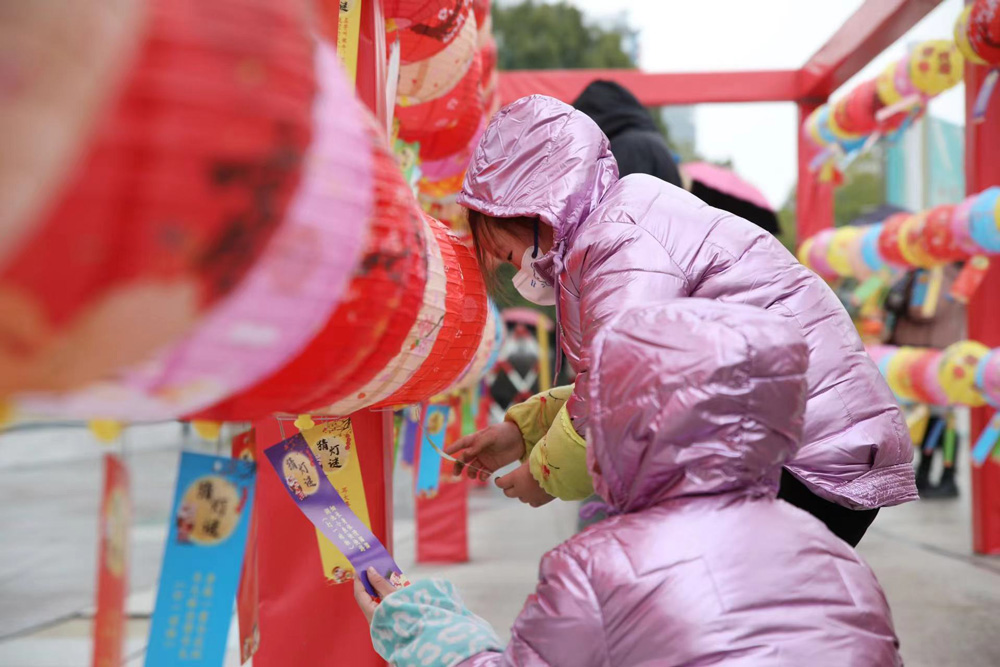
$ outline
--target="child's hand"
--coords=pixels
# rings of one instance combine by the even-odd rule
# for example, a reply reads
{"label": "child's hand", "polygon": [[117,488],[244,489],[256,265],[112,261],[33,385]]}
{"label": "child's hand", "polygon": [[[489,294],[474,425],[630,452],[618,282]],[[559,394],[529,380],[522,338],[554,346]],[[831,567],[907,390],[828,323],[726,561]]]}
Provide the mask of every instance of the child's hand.
{"label": "child's hand", "polygon": [[464,467],[468,466],[467,472],[470,479],[474,479],[478,476],[484,482],[492,472],[518,460],[524,455],[525,445],[521,432],[517,425],[507,420],[471,435],[461,438],[445,448],[445,452],[460,460],[454,464],[454,475],[461,476]]}
{"label": "child's hand", "polygon": [[531,473],[529,463],[526,462],[510,473],[496,480],[496,485],[503,490],[505,495],[512,498],[517,498],[522,502],[538,508],[554,499],[554,497],[548,494],[535,479]]}
{"label": "child's hand", "polygon": [[[398,589],[397,587],[376,572],[375,568],[369,567],[365,574],[358,573],[354,579],[354,596],[359,607],[370,625],[381,598],[385,597]],[[370,584],[379,595],[380,599],[373,598],[368,592],[361,581],[360,576],[367,576]]]}

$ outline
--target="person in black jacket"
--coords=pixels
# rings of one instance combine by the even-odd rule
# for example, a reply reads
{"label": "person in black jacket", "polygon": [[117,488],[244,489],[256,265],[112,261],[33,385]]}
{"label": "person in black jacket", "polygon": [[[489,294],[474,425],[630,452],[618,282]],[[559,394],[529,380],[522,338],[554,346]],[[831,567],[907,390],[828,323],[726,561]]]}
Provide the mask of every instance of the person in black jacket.
{"label": "person in black jacket", "polygon": [[573,103],[574,107],[594,120],[610,141],[610,148],[618,164],[620,177],[638,173],[651,175],[679,187],[685,188],[709,205],[726,211],[753,222],[772,235],[780,235],[780,224],[774,212],[696,181],[687,184],[683,183],[679,169],[663,137],[659,132],[648,111],[629,90],[614,81],[596,80],[589,84]]}
{"label": "person in black jacket", "polygon": [[610,141],[610,149],[618,164],[620,178],[635,173],[652,175],[678,187],[682,187],[679,170],[663,137],[657,129],[649,112],[630,91],[615,82],[598,80],[591,83],[573,103],[574,107],[594,120]]}

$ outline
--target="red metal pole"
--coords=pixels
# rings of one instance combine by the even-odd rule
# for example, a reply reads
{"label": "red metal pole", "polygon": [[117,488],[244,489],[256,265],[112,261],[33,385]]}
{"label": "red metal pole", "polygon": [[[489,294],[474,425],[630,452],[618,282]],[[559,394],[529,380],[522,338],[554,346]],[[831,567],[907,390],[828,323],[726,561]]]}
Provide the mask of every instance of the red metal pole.
{"label": "red metal pole", "polygon": [[[997,150],[1000,145],[1000,101],[995,94],[984,122],[976,123],[969,116],[983,80],[988,72],[986,67],[966,65],[966,133],[965,152],[967,193],[972,194],[1000,184],[1000,162],[997,158]],[[979,554],[1000,554],[1000,464],[990,458],[983,466],[974,468],[972,474],[973,549]],[[1000,294],[1000,262],[994,260],[987,276],[970,304],[968,311],[969,339],[980,341],[992,348],[1000,346],[1000,308],[996,308]],[[988,407],[972,410],[972,442],[976,439],[990,417]]]}
{"label": "red metal pole", "polygon": [[803,100],[798,102],[799,115],[798,136],[798,178],[796,198],[797,243],[801,243],[819,231],[833,226],[834,220],[833,197],[833,186],[829,183],[821,183],[818,178],[818,173],[811,170],[809,165],[819,151],[803,135],[803,125],[809,114],[822,104],[824,100]]}

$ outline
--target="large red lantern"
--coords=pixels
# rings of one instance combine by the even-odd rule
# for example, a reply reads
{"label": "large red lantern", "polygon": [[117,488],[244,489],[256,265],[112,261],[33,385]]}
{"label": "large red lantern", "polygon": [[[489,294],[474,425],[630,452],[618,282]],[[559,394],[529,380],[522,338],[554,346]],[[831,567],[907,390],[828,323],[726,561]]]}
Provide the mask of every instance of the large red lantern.
{"label": "large red lantern", "polygon": [[40,216],[0,261],[0,396],[15,390],[62,390],[79,386],[124,365],[133,363],[187,331],[207,308],[237,286],[276,228],[299,179],[301,156],[308,142],[314,90],[312,44],[307,34],[302,6],[277,0],[240,1],[157,0],[147,3],[146,32],[131,61],[126,58],[114,98],[107,100],[78,156]]}
{"label": "large red lantern", "polygon": [[427,59],[441,52],[459,35],[466,22],[474,20],[471,4],[472,0],[438,0],[436,12],[430,16],[405,27],[399,26],[400,53],[402,63],[412,63]]}
{"label": "large red lantern", "polygon": [[474,20],[470,19],[464,25],[457,36],[442,51],[426,59],[402,65],[399,72],[397,99],[402,105],[412,105],[423,104],[447,95],[467,74],[477,55],[477,37]]}
{"label": "large red lantern", "polygon": [[441,365],[460,329],[465,295],[465,287],[456,252],[456,247],[451,241],[447,226],[436,219],[425,215],[425,219],[430,226],[433,234],[433,241],[441,255],[446,281],[445,311],[434,344],[422,365],[401,388],[377,405],[382,406],[402,405],[420,402],[432,396],[440,381],[435,370]]}
{"label": "large red lantern", "polygon": [[477,55],[468,68],[464,77],[445,95],[428,102],[408,106],[396,105],[395,116],[400,120],[399,137],[407,142],[418,140],[423,135],[433,132],[455,128],[459,122],[469,122],[468,105],[479,105],[480,59]]}
{"label": "large red lantern", "polygon": [[465,106],[462,116],[454,127],[432,132],[411,133],[412,140],[420,142],[420,156],[423,161],[439,161],[461,152],[468,147],[478,135],[483,115],[482,101],[477,96],[472,103]]}
{"label": "large red lantern", "polygon": [[[373,175],[375,187],[374,209],[365,250],[343,299],[330,319],[310,343],[286,366],[252,388],[203,412],[198,418],[230,421],[252,419],[277,411],[299,412],[304,409],[329,404],[324,398],[334,392],[354,390],[378,372],[372,361],[397,352],[403,338],[415,319],[426,276],[426,260],[422,251],[423,231],[412,194],[372,119],[370,129],[373,157]],[[386,352],[393,344],[396,350]]]}

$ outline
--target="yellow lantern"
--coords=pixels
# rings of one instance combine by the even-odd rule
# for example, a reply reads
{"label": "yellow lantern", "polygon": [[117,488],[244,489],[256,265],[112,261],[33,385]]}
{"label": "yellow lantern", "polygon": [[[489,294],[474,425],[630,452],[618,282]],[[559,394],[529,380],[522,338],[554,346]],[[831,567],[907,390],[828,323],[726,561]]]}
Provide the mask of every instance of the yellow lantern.
{"label": "yellow lantern", "polygon": [[991,351],[987,346],[975,341],[966,340],[957,342],[949,346],[944,350],[938,371],[938,377],[942,388],[952,404],[979,407],[985,404],[985,399],[975,386],[975,376],[979,361]]}
{"label": "yellow lantern", "polygon": [[954,32],[955,43],[958,49],[965,59],[974,64],[981,65],[988,65],[987,61],[980,57],[971,46],[968,35],[969,25],[973,4],[968,4],[960,14],[956,22]]}
{"label": "yellow lantern", "polygon": [[862,232],[856,227],[850,226],[837,229],[834,234],[829,246],[827,257],[828,262],[835,272],[842,277],[855,277],[855,266],[851,258],[851,252],[856,250],[857,246],[854,242]]}
{"label": "yellow lantern", "polygon": [[930,97],[938,95],[962,82],[964,71],[964,58],[954,42],[949,40],[929,40],[918,45],[912,52],[910,62],[910,77],[913,84],[919,92]]}
{"label": "yellow lantern", "polygon": [[803,242],[799,247],[796,256],[800,263],[806,267],[812,269],[808,259],[811,250],[814,244],[815,240],[814,238],[810,237]]}
{"label": "yellow lantern", "polygon": [[910,369],[922,356],[922,350],[911,347],[901,347],[890,359],[886,368],[886,380],[891,390],[902,400],[912,402],[919,402],[919,399],[913,388]]}

